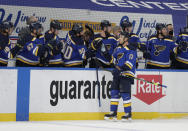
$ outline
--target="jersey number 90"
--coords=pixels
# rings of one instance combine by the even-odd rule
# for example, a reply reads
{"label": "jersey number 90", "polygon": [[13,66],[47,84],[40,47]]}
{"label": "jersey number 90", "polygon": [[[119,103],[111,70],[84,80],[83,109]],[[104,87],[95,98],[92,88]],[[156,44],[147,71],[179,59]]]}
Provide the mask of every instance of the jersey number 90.
{"label": "jersey number 90", "polygon": [[73,49],[71,46],[67,46],[66,50],[64,52],[64,58],[66,59],[70,59],[72,55]]}

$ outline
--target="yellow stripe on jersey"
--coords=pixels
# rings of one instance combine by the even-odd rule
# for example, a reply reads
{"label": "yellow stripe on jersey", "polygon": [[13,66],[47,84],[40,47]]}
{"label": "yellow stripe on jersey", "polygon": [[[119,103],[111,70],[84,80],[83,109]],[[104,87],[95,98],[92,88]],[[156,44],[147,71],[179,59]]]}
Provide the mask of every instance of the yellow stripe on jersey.
{"label": "yellow stripe on jersey", "polygon": [[68,36],[71,41],[75,46],[76,44],[72,39],[69,33],[68,32]]}
{"label": "yellow stripe on jersey", "polygon": [[108,37],[108,39],[113,39],[117,41],[118,40],[114,37]]}
{"label": "yellow stripe on jersey", "polygon": [[178,36],[188,36],[188,34],[181,34]]}
{"label": "yellow stripe on jersey", "polygon": [[118,102],[112,102],[109,104],[114,105],[118,105],[120,103]]}
{"label": "yellow stripe on jersey", "polygon": [[44,38],[44,35],[42,35],[38,38]]}
{"label": "yellow stripe on jersey", "polygon": [[62,61],[57,61],[59,62],[49,62],[49,64],[62,64]]}
{"label": "yellow stripe on jersey", "polygon": [[132,68],[132,66],[130,64],[126,63],[125,63],[131,70]]}
{"label": "yellow stripe on jersey", "polygon": [[186,61],[176,58],[176,60],[182,63],[187,64],[188,64],[188,61]]}
{"label": "yellow stripe on jersey", "polygon": [[163,39],[167,41],[173,42],[173,40],[169,39]]}
{"label": "yellow stripe on jersey", "polygon": [[126,45],[124,48],[128,50],[129,50],[129,49]]}
{"label": "yellow stripe on jersey", "polygon": [[95,39],[94,39],[91,44],[91,46],[95,51],[96,49],[93,44],[93,41],[99,40],[103,38],[99,37]]}
{"label": "yellow stripe on jersey", "polygon": [[114,58],[114,57],[112,55],[110,62],[112,65]]}
{"label": "yellow stripe on jersey", "polygon": [[57,37],[57,36],[55,34],[54,39],[55,41]]}
{"label": "yellow stripe on jersey", "polygon": [[0,59],[0,63],[7,64],[9,63],[1,60]]}
{"label": "yellow stripe on jersey", "polygon": [[30,41],[35,41],[36,39],[36,37],[35,37]]}
{"label": "yellow stripe on jersey", "polygon": [[135,76],[129,73],[122,73],[122,75],[134,77]]}
{"label": "yellow stripe on jersey", "polygon": [[122,104],[125,106],[123,107],[127,107],[131,106],[131,103]]}
{"label": "yellow stripe on jersey", "polygon": [[12,44],[11,43],[9,38],[9,40],[8,45]]}
{"label": "yellow stripe on jersey", "polygon": [[147,64],[156,66],[163,67],[170,67],[170,65],[162,65],[150,62],[147,62]]}
{"label": "yellow stripe on jersey", "polygon": [[91,44],[92,49],[96,50],[96,49],[93,44],[93,41]]}
{"label": "yellow stripe on jersey", "polygon": [[18,60],[29,65],[38,65],[40,63],[32,63],[24,60],[20,58],[17,58],[17,60]]}
{"label": "yellow stripe on jersey", "polygon": [[67,67],[75,66],[76,65],[82,65],[82,62],[77,63],[67,64],[64,65]]}
{"label": "yellow stripe on jersey", "polygon": [[138,35],[134,35],[136,34],[132,35],[130,36],[132,37],[138,37]]}
{"label": "yellow stripe on jersey", "polygon": [[37,48],[34,54],[35,54],[36,57],[38,54],[38,52],[39,48],[37,46]]}
{"label": "yellow stripe on jersey", "polygon": [[151,40],[158,39],[156,38],[158,37],[153,37],[148,40]]}
{"label": "yellow stripe on jersey", "polygon": [[11,52],[10,55],[10,59],[13,59],[13,56]]}

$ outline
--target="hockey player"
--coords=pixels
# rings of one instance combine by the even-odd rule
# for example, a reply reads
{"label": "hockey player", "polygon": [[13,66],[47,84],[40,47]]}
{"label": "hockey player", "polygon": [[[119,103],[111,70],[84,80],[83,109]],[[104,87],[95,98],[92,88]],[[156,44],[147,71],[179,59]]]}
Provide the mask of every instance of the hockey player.
{"label": "hockey player", "polygon": [[134,45],[131,47],[135,47],[135,50],[140,49],[138,50],[145,51],[145,43],[141,42],[138,36],[137,34],[136,36],[136,34],[132,32],[133,28],[133,27],[132,23],[126,20],[125,20],[120,23],[120,24],[122,28],[123,31],[129,33],[130,34],[129,43],[130,44]]}
{"label": "hockey player", "polygon": [[16,66],[24,67],[28,67],[37,66],[39,65],[39,56],[35,55],[38,53],[38,49],[36,49],[36,47],[42,45],[40,44],[44,44],[44,40],[43,43],[39,39],[38,37],[41,35],[42,29],[43,29],[41,24],[38,22],[34,22],[29,25],[30,30],[30,34],[22,38],[23,41],[20,41],[20,42],[24,43],[20,45],[25,45],[23,47],[18,54],[17,58],[16,59]]}
{"label": "hockey player", "polygon": [[31,16],[27,18],[26,21],[26,25],[28,26],[21,28],[21,29],[19,33],[18,34],[18,38],[21,39],[25,37],[25,35],[30,34],[30,32],[29,25],[34,22],[37,22],[38,20],[35,16]]}
{"label": "hockey player", "polygon": [[10,54],[11,47],[12,49],[9,37],[9,34],[10,36],[12,32],[14,27],[13,26],[12,22],[8,21],[2,21],[4,22],[0,23],[0,66],[7,66],[8,62],[8,59],[12,57],[11,52]]}
{"label": "hockey player", "polygon": [[170,66],[170,51],[175,51],[177,45],[173,42],[173,40],[166,38],[167,34],[166,26],[164,24],[158,23],[156,26],[156,28],[157,34],[152,36],[151,37],[148,41],[147,46],[147,55],[146,55],[148,60],[147,61],[147,68],[150,69],[168,69]]}
{"label": "hockey player", "polygon": [[[39,20],[35,17],[33,16],[29,16],[31,17],[27,18],[26,22],[27,26],[22,28],[21,29],[19,33],[18,34],[18,39],[16,44],[14,48],[11,49],[11,52],[14,58],[20,51],[21,51],[26,43],[29,42],[30,38],[29,40],[28,37],[31,33],[30,31],[30,27],[29,27],[31,23],[35,23]],[[38,37],[42,37],[41,38],[43,37],[39,35]]]}
{"label": "hockey player", "polygon": [[130,34],[126,32],[122,32],[120,35],[119,41],[119,45],[115,50],[113,54],[113,62],[115,66],[115,68],[113,71],[113,80],[111,88],[111,100],[110,109],[111,113],[110,114],[106,114],[104,118],[105,120],[112,119],[117,120],[117,111],[120,97],[121,98],[123,99],[123,101],[125,115],[121,117],[123,121],[131,120],[132,113],[131,112],[131,84],[135,83],[133,78],[135,74],[136,64],[136,50],[130,50],[135,48],[136,47],[132,47],[132,45],[128,43],[129,35]]}
{"label": "hockey player", "polygon": [[177,40],[178,48],[176,58],[175,67],[178,69],[188,69],[188,31],[186,31],[186,27],[182,33],[181,31],[178,37],[177,36]]}
{"label": "hockey player", "polygon": [[[100,66],[104,68],[110,68],[111,66],[110,62],[112,54],[114,50],[117,46],[117,42],[116,38],[112,35],[110,34],[111,30],[111,23],[107,20],[102,20],[100,24],[101,30],[101,32],[100,33],[95,35],[94,37],[94,41],[91,43],[91,47],[96,51],[96,55],[95,56],[97,61],[98,61],[97,63],[101,65],[97,65],[98,66]],[[94,68],[96,67],[96,64],[95,60],[93,59],[91,59],[90,64],[90,68]],[[97,45],[93,45],[99,40],[101,40],[101,46],[97,46],[100,47],[96,49],[95,46]]]}
{"label": "hockey player", "polygon": [[[136,36],[136,34],[132,32],[133,28],[133,27],[132,23],[126,20],[124,20],[120,23],[120,27],[121,26],[123,31],[129,33],[130,34],[129,43],[130,44],[131,44],[135,51],[138,49],[143,52],[146,51],[146,44],[143,42],[141,42],[138,36],[137,34]],[[138,59],[137,61],[137,68],[138,66]]]}
{"label": "hockey player", "polygon": [[[48,30],[45,34],[45,44],[48,44],[50,40],[51,41],[56,41],[56,43],[60,43],[61,41],[61,40],[58,35],[59,34],[59,30],[63,29],[62,28],[62,24],[58,21],[56,20],[52,20],[50,24],[50,30]],[[57,53],[52,55],[54,56],[50,56],[49,65],[47,66],[54,67],[62,67],[63,61],[62,63],[62,58],[61,53],[58,53],[54,52]]]}
{"label": "hockey player", "polygon": [[62,45],[60,42],[60,44],[55,41],[49,41],[49,43],[47,44],[44,43],[44,39],[41,34],[41,33],[43,29],[42,25],[38,22],[34,22],[29,25],[30,31],[31,33],[26,37],[24,37],[24,41],[20,41],[22,42],[26,42],[25,44],[23,43],[24,47],[20,50],[16,58],[16,66],[25,67],[34,67],[39,66],[39,63],[45,66],[46,62],[48,65],[49,60],[49,56],[51,56],[57,52],[58,50],[56,49],[60,49],[62,48],[61,45]]}
{"label": "hockey player", "polygon": [[72,28],[72,30],[67,33],[64,47],[63,52],[62,51],[64,58],[64,66],[67,67],[84,67],[83,62],[86,58],[85,54],[86,50],[87,49],[84,41],[82,37],[84,32],[83,31],[83,27],[79,24],[74,24]]}

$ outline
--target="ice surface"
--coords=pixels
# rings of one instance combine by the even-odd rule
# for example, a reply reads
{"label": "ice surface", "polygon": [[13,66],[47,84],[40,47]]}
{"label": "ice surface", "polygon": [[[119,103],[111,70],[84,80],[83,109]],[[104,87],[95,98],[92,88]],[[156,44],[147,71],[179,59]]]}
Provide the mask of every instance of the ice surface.
{"label": "ice surface", "polygon": [[124,123],[126,122],[119,122],[121,121],[116,122],[102,121],[103,120],[97,121],[90,121],[92,120],[84,121],[58,121],[28,122],[0,122],[0,131],[188,131],[188,119],[179,119],[173,120],[175,119],[171,120],[134,120],[130,123],[131,122]]}

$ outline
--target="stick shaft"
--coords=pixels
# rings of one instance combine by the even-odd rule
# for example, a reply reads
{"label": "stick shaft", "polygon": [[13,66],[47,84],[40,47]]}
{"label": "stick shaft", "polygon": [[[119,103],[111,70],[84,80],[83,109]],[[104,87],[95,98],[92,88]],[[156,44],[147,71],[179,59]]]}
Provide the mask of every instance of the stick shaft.
{"label": "stick shaft", "polygon": [[[143,81],[149,83],[159,86],[166,88],[167,88],[167,86],[156,83],[152,82],[142,79],[136,77],[132,77],[130,78],[134,78],[134,79]],[[107,71],[112,73],[112,71],[110,70],[108,70],[104,68],[102,68],[102,70]],[[100,69],[101,69],[101,68],[100,67]]]}

